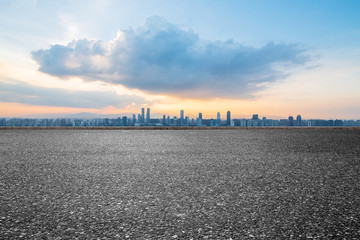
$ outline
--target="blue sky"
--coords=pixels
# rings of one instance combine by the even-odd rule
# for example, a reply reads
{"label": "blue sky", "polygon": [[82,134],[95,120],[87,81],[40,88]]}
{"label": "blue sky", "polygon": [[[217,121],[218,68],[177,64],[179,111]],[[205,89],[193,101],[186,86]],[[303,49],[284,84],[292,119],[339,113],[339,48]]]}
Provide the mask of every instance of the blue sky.
{"label": "blue sky", "polygon": [[[0,73],[0,107],[5,109],[1,115],[26,115],[49,111],[49,107],[54,107],[51,112],[71,111],[76,112],[84,110],[101,113],[137,112],[141,107],[148,106],[156,112],[176,113],[183,108],[191,114],[202,111],[211,115],[231,109],[237,116],[246,116],[256,113],[263,115],[284,116],[301,114],[306,117],[339,118],[360,118],[360,13],[360,1],[156,1],[11,1],[1,0],[0,5]],[[94,96],[98,104],[82,100],[85,96]],[[68,101],[62,101],[58,98],[50,98],[57,92]],[[112,104],[110,100],[118,97],[119,102]],[[37,100],[30,100],[23,95],[31,96]]]}

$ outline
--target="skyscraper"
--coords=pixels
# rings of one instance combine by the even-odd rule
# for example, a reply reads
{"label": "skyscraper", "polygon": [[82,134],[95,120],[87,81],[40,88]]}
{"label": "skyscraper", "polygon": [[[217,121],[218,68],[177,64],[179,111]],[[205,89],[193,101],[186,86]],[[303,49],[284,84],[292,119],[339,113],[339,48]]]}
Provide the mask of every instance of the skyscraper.
{"label": "skyscraper", "polygon": [[294,120],[292,116],[289,116],[288,121],[288,126],[294,126]]}
{"label": "skyscraper", "polygon": [[149,124],[150,124],[150,108],[147,108],[146,119],[146,123]]}
{"label": "skyscraper", "polygon": [[144,122],[145,114],[145,110],[143,107],[141,110],[141,122],[143,125]]}
{"label": "skyscraper", "polygon": [[302,126],[302,120],[301,115],[298,115],[296,121],[296,126]]}
{"label": "skyscraper", "polygon": [[220,126],[221,124],[221,116],[219,111],[217,114],[217,117],[216,126]]}
{"label": "skyscraper", "polygon": [[252,120],[256,121],[260,119],[259,118],[258,114],[253,114]]}
{"label": "skyscraper", "polygon": [[164,126],[168,125],[166,123],[166,117],[167,116],[163,115],[163,119],[162,122],[163,126]]}
{"label": "skyscraper", "polygon": [[122,118],[122,126],[127,126],[127,118],[128,117],[124,116]]}
{"label": "skyscraper", "polygon": [[202,113],[199,113],[199,119],[203,120],[202,119]]}
{"label": "skyscraper", "polygon": [[184,110],[180,110],[180,126],[183,126],[184,124]]}
{"label": "skyscraper", "polygon": [[230,126],[231,124],[231,112],[229,111],[227,111],[227,124],[225,125]]}
{"label": "skyscraper", "polygon": [[137,115],[133,114],[132,125],[135,125],[136,121],[136,116]]}

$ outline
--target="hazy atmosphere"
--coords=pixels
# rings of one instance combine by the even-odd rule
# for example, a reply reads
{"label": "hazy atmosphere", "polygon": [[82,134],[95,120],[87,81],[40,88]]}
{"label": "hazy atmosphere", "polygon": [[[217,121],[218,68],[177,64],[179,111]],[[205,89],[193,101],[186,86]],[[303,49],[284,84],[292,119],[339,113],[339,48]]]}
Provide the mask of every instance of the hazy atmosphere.
{"label": "hazy atmosphere", "polygon": [[300,114],[305,118],[360,119],[360,1],[354,1],[127,1],[12,1],[2,0],[0,4],[0,101],[1,117],[20,117],[41,114],[72,113],[84,112],[106,114],[138,113],[142,107],[151,107],[152,113],[177,114],[182,108],[191,116],[201,111],[209,117],[215,117],[217,112],[231,110],[234,117],[242,117],[257,113],[268,116],[283,117]]}

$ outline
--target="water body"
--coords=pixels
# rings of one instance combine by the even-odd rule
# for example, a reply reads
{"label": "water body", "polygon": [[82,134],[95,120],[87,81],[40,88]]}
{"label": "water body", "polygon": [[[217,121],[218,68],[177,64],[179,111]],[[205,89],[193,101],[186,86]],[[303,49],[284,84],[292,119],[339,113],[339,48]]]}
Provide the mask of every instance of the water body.
{"label": "water body", "polygon": [[325,129],[253,130],[205,130],[187,131],[131,130],[0,130],[0,239],[97,239],[304,239],[355,239],[360,237],[360,131]]}

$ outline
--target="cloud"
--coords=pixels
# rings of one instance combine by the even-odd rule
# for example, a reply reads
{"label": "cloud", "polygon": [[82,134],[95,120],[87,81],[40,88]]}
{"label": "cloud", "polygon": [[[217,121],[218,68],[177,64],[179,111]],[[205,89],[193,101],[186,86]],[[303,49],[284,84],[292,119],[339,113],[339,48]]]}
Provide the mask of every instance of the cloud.
{"label": "cloud", "polygon": [[135,30],[131,29],[119,31],[117,37],[111,41],[107,42],[96,40],[74,40],[67,45],[54,45],[47,49],[32,52],[32,57],[39,65],[39,71],[63,78],[71,76],[77,76],[89,81],[98,80],[114,84],[118,84],[131,88],[157,94],[172,95],[190,98],[211,98],[220,97],[245,98],[262,89],[269,83],[286,78],[288,73],[278,69],[287,69],[305,64],[309,59],[305,48],[297,44],[278,44],[270,42],[259,48],[250,47],[234,41],[207,41],[202,39],[191,30],[184,30],[160,17],[149,17],[143,26]]}
{"label": "cloud", "polygon": [[122,108],[132,104],[141,104],[146,103],[144,99],[137,96],[119,95],[115,92],[110,92],[72,91],[54,88],[49,88],[37,87],[26,83],[12,80],[11,83],[0,82],[0,102],[11,102],[28,104],[32,105],[64,107],[85,108],[103,108],[111,106]]}

